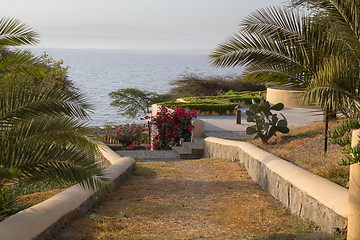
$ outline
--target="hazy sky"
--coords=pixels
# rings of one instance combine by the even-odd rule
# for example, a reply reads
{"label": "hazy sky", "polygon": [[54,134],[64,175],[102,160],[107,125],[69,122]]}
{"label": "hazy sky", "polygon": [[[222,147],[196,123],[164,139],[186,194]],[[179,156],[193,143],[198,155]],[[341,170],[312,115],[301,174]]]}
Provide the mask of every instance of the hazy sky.
{"label": "hazy sky", "polygon": [[36,47],[49,48],[85,48],[150,49],[212,49],[230,35],[238,29],[238,25],[243,18],[257,9],[272,6],[280,6],[286,4],[287,0],[60,0],[14,0],[2,5],[0,12],[2,16],[18,18],[35,29],[41,35],[41,43]]}

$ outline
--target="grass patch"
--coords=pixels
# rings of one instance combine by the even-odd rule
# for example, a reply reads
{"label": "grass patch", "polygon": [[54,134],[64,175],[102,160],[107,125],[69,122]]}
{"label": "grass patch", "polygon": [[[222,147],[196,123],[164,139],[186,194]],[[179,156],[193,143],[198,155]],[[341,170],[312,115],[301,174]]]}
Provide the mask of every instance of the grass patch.
{"label": "grass patch", "polygon": [[64,188],[60,189],[56,189],[33,193],[29,194],[21,195],[19,198],[19,203],[26,204],[30,205],[28,206],[33,206],[46,200],[65,190],[67,188]]}
{"label": "grass patch", "polygon": [[156,176],[157,172],[152,169],[144,166],[140,166],[137,164],[133,172],[133,175],[138,176],[150,177],[151,176]]}
{"label": "grass patch", "polygon": [[60,189],[68,187],[72,185],[68,183],[58,184],[60,183],[42,181],[41,182],[27,183],[14,184],[14,185],[8,187],[13,191],[15,191],[19,193],[19,195],[23,195],[36,193],[43,192],[56,189]]}
{"label": "grass patch", "polygon": [[52,182],[40,181],[41,182],[28,183],[24,183],[14,184],[10,186],[6,186],[18,196],[18,203],[26,205],[26,207],[30,207],[46,200],[61,192],[72,185],[67,183],[60,184]]}

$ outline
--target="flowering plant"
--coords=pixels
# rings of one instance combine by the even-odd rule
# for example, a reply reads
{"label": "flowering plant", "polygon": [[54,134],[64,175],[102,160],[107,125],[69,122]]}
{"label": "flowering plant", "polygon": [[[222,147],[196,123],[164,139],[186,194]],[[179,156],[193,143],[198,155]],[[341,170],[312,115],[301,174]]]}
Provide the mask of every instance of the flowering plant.
{"label": "flowering plant", "polygon": [[140,125],[134,124],[127,124],[123,126],[119,126],[115,131],[115,140],[116,140],[121,144],[122,144],[125,149],[132,150],[135,148],[135,145],[139,145],[145,143],[148,137],[145,127]]}
{"label": "flowering plant", "polygon": [[184,108],[179,106],[172,112],[164,106],[162,105],[156,116],[152,120],[151,124],[155,126],[158,132],[153,139],[152,144],[152,149],[156,150],[163,149],[169,149],[173,146],[179,145],[181,137],[185,141],[189,141],[191,136],[191,131],[194,127],[191,123],[192,119],[197,118],[197,113],[194,109],[188,112],[186,112]]}
{"label": "flowering plant", "polygon": [[101,127],[101,129],[105,129],[106,131],[105,135],[99,136],[98,132],[96,135],[97,137],[101,138],[104,143],[109,144],[118,144],[122,145],[122,149],[133,150],[135,149],[135,146],[140,145],[147,142],[149,137],[145,126],[136,124],[128,124],[124,125],[115,127]]}

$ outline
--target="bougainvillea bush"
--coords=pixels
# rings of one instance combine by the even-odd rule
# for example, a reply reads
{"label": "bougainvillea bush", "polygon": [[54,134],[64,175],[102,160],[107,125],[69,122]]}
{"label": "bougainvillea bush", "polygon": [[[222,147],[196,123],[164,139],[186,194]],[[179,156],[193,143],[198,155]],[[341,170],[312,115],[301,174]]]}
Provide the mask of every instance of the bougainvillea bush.
{"label": "bougainvillea bush", "polygon": [[134,124],[127,124],[120,126],[105,126],[100,128],[106,132],[103,134],[96,133],[96,136],[102,140],[106,144],[118,144],[122,146],[122,149],[134,150],[136,146],[147,143],[149,138],[148,131],[144,125]]}
{"label": "bougainvillea bush", "polygon": [[197,117],[197,113],[194,109],[187,112],[184,108],[179,106],[173,111],[170,110],[163,105],[161,105],[159,110],[155,117],[152,118],[151,124],[155,126],[157,130],[157,134],[154,136],[152,143],[152,149],[156,150],[160,150],[171,149],[172,146],[176,146],[180,144],[180,139],[183,139],[185,141],[189,141],[191,137],[191,131],[194,127],[190,122]]}

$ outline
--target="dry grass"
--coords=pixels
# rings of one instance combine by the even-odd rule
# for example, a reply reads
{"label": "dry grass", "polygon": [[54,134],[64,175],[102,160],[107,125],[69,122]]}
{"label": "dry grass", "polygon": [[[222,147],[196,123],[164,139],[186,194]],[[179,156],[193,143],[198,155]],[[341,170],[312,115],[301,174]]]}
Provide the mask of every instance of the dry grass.
{"label": "dry grass", "polygon": [[[345,187],[348,187],[349,167],[341,166],[337,164],[344,156],[341,152],[341,147],[332,144],[328,141],[328,150],[327,154],[324,154],[324,131],[325,127],[323,122],[316,122],[316,123],[301,127],[290,129],[290,134],[278,134],[278,136],[271,138],[268,144],[262,144],[260,140],[252,140],[251,143],[273,154],[291,162],[315,174],[319,175]],[[329,125],[329,129],[334,129],[341,123],[333,120]]]}
{"label": "dry grass", "polygon": [[30,194],[23,195],[19,197],[19,203],[27,204],[31,206],[35,205],[48,199],[65,190],[65,188],[61,188],[63,189],[58,189],[50,190],[42,192],[38,192]]}
{"label": "dry grass", "polygon": [[167,162],[138,162],[133,176],[122,185],[114,189],[110,197],[85,217],[79,220],[72,222],[62,234],[58,235],[58,239],[265,239],[336,239],[336,236],[329,236],[316,232],[316,228],[313,224],[301,220],[291,214],[267,193],[262,190],[250,179],[245,170],[236,163],[221,159],[203,159],[187,161]]}

